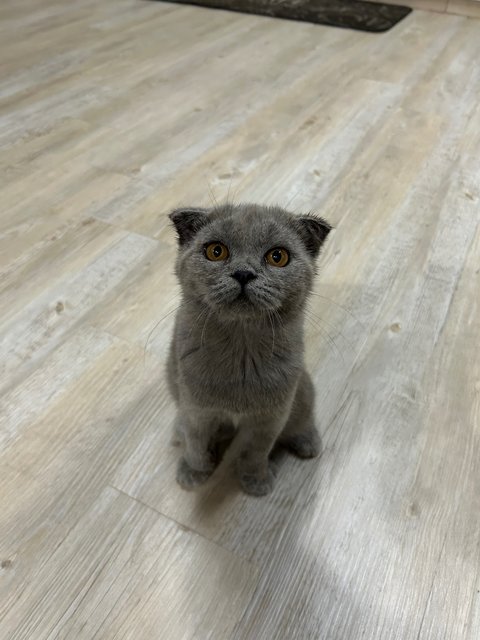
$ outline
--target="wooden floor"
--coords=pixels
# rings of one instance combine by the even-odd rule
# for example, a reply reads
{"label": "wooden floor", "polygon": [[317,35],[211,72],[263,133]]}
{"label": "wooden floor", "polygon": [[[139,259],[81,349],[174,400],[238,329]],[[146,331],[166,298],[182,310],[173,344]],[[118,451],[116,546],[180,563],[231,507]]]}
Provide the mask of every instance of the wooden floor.
{"label": "wooden floor", "polygon": [[[480,20],[416,11],[389,33],[378,35],[139,0],[4,0],[1,5],[0,190],[0,639],[5,640],[81,639],[184,640],[475,640],[480,633]],[[227,463],[199,493],[183,493],[173,480],[178,451],[169,444],[174,407],[166,391],[163,366],[178,295],[172,271],[176,243],[165,214],[178,204],[206,204],[227,198],[281,203],[295,210],[319,212],[334,223],[308,317],[307,360],[317,388],[317,414],[326,449],[322,459],[303,463],[285,456],[274,494],[262,500],[241,495]]]}

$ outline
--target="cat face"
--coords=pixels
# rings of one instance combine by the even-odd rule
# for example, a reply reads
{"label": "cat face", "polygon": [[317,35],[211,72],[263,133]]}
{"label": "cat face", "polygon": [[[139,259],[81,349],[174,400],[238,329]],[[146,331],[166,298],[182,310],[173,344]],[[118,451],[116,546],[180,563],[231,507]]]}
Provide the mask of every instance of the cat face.
{"label": "cat face", "polygon": [[170,215],[178,233],[179,249],[176,270],[185,297],[199,300],[212,310],[227,319],[254,319],[266,314],[283,313],[303,305],[312,283],[315,270],[315,260],[331,228],[324,220],[312,216],[298,217],[282,209],[257,205],[224,205],[209,210],[201,209],[178,209]]}

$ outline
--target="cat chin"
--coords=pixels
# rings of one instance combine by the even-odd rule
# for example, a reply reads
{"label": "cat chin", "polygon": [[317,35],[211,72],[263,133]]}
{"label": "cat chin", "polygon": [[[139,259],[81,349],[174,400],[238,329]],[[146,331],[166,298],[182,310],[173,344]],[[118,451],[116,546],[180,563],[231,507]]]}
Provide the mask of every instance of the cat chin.
{"label": "cat chin", "polygon": [[217,307],[220,318],[228,319],[230,321],[236,321],[240,320],[245,321],[254,321],[259,319],[262,315],[262,311],[250,303],[240,302],[231,303]]}
{"label": "cat chin", "polygon": [[233,300],[224,301],[210,306],[217,314],[220,319],[231,321],[254,322],[266,317],[269,312],[274,312],[274,309],[269,309],[263,305],[260,305],[250,298],[242,297],[238,297]]}

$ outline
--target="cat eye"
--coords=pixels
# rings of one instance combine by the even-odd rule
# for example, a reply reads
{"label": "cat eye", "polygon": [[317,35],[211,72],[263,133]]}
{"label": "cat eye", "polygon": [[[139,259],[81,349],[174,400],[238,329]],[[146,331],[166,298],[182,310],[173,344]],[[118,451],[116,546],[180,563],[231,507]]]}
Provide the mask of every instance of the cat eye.
{"label": "cat eye", "polygon": [[206,246],[205,250],[205,254],[208,260],[213,261],[222,261],[226,260],[229,256],[229,252],[226,246],[219,242],[212,242]]}
{"label": "cat eye", "polygon": [[289,254],[287,250],[283,248],[274,248],[267,253],[265,257],[267,263],[272,266],[279,267],[284,267],[288,264],[289,260]]}

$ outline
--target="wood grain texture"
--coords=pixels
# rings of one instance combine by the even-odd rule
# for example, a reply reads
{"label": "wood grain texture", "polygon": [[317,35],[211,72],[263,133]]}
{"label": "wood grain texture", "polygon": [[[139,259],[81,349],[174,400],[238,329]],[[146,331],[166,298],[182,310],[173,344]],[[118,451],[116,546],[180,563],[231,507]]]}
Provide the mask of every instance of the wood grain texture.
{"label": "wood grain texture", "polygon": [[[0,202],[0,637],[8,639],[189,639],[474,640],[480,636],[479,436],[480,432],[480,128],[480,45],[477,20],[416,11],[389,33],[374,35],[163,3],[128,0],[70,3],[54,0],[8,0],[0,5]],[[173,476],[179,452],[170,442],[174,408],[165,388],[164,365],[179,292],[173,274],[175,239],[165,214],[177,204],[207,204],[227,199],[282,203],[297,211],[318,211],[334,224],[307,314],[307,362],[317,389],[316,417],[326,446],[321,460],[303,462],[278,454],[279,477],[274,493],[261,501],[241,494],[231,470],[235,442],[211,480],[195,494],[180,491]]]}
{"label": "wood grain texture", "polygon": [[[397,4],[410,7],[414,9],[418,9],[420,10],[437,12],[444,13],[447,9],[448,0],[410,0],[406,1],[392,0],[383,0],[381,1],[387,4]],[[380,0],[373,0],[374,2],[376,1],[380,2]]]}
{"label": "wood grain texture", "polygon": [[477,18],[480,18],[480,4],[478,0],[448,0],[447,9],[449,13]]}
{"label": "wood grain texture", "polygon": [[[89,509],[70,530],[38,572],[36,581],[29,583],[19,596],[15,607],[10,608],[3,620],[4,627],[14,629],[9,638],[110,638],[156,638],[160,635],[174,639],[189,637],[228,637],[234,624],[229,611],[244,607],[255,584],[255,568],[192,532],[179,528],[176,524],[126,496],[107,487]],[[202,586],[205,582],[209,588],[209,603],[205,599]],[[17,615],[24,610],[28,615]]]}
{"label": "wood grain texture", "polygon": [[[479,0],[410,0],[403,4],[417,10],[454,14],[477,18],[480,17],[480,5]],[[380,2],[388,4],[402,4],[399,0],[371,0],[374,2]]]}

